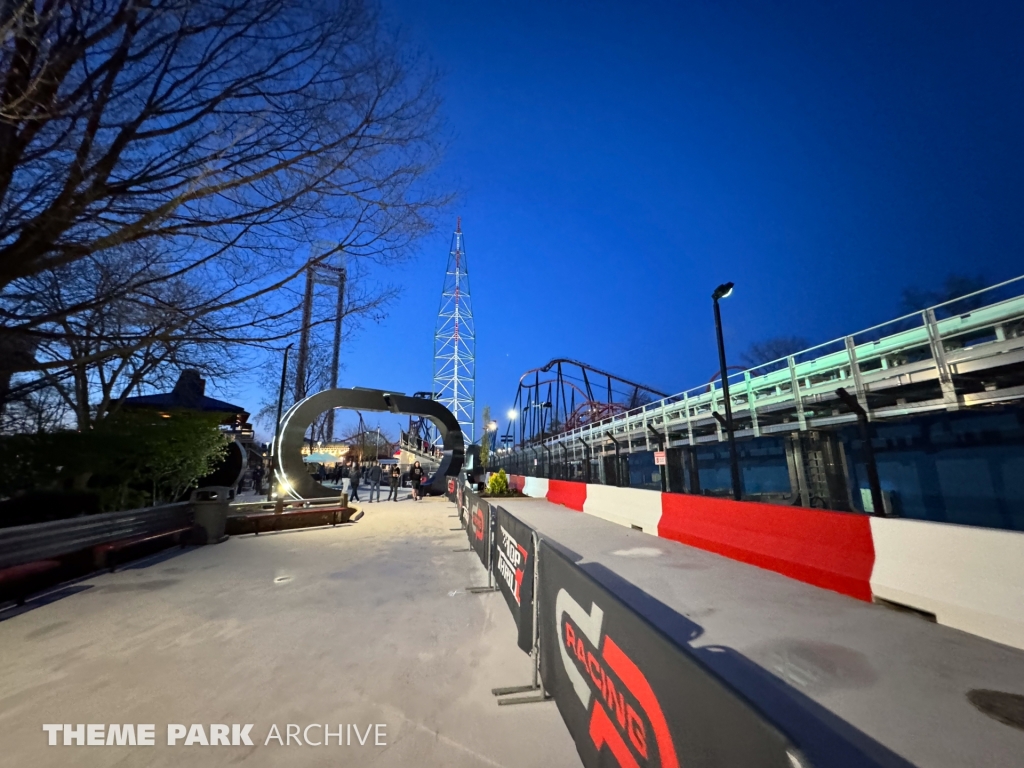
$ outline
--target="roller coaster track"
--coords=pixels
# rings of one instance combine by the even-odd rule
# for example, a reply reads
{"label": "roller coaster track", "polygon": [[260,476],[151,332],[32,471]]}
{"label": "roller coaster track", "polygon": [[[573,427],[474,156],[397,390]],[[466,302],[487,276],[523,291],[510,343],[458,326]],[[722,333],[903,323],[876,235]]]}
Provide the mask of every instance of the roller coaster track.
{"label": "roller coaster track", "polygon": [[[1024,275],[978,292],[729,376],[735,436],[740,439],[835,427],[857,421],[857,415],[836,391],[842,388],[853,395],[870,420],[884,420],[935,411],[982,407],[1024,401],[1024,282]],[[605,453],[616,445],[628,452],[711,443],[726,440],[726,433],[716,415],[724,411],[721,384],[714,381],[631,409],[620,405],[618,411],[574,425],[567,422],[565,430],[519,439],[516,450],[558,447],[576,457],[587,450]],[[548,370],[554,361],[536,372],[531,392],[541,391],[538,372]]]}

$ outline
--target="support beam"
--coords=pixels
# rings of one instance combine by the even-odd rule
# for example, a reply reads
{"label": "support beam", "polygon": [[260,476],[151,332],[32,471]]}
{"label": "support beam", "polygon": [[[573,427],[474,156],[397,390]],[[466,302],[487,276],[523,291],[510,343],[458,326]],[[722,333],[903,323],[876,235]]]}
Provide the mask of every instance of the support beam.
{"label": "support beam", "polygon": [[837,388],[836,394],[850,410],[856,413],[860,427],[862,440],[865,448],[865,461],[872,500],[873,514],[880,516],[886,516],[884,501],[879,479],[874,451],[871,439],[871,430],[866,411],[860,405],[855,397],[842,388]]}

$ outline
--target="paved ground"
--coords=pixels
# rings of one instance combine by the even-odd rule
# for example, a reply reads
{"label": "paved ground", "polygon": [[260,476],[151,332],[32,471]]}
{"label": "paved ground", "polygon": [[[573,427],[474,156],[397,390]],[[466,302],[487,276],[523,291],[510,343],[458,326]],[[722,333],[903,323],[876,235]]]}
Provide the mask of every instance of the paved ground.
{"label": "paved ground", "polygon": [[[513,621],[499,594],[468,595],[464,587],[485,581],[484,571],[466,545],[450,503],[434,500],[361,505],[367,516],[356,525],[231,539],[220,546],[169,552],[115,574],[97,575],[22,608],[0,612],[0,766],[277,766],[362,766],[579,766],[575,750],[552,703],[497,708],[489,688],[528,681],[531,661],[516,648]],[[757,701],[798,701],[807,713],[840,718],[921,768],[1024,766],[1024,732],[982,716],[964,697],[976,687],[1024,694],[1024,652],[874,606],[535,499],[505,503],[506,508],[582,557],[580,566],[625,595],[661,626],[700,649],[725,648],[702,657]],[[49,723],[156,723],[157,747],[47,747],[42,724]],[[265,743],[274,723],[285,738],[288,724],[385,725],[387,746],[294,746]],[[168,723],[254,723],[250,747],[165,746]],[[322,740],[322,730],[313,727],[309,740]]]}
{"label": "paved ground", "polygon": [[[970,689],[990,689],[1024,695],[1024,652],[906,614],[862,602],[713,554],[626,528],[537,499],[505,502],[501,505],[540,532],[582,556],[581,566],[602,582],[627,595],[633,607],[649,607],[654,621],[697,648],[720,646],[728,651],[701,655],[762,706],[776,706],[780,693],[806,712],[829,717],[831,712],[914,764],[926,768],[1024,767],[1024,732],[981,715],[965,698]],[[654,605],[616,582],[619,576],[662,604]]]}
{"label": "paved ground", "polygon": [[[0,611],[0,766],[226,766],[240,763],[249,766],[579,766],[575,749],[553,703],[498,708],[489,689],[528,682],[532,661],[516,648],[514,623],[500,594],[469,595],[464,588],[486,581],[475,554],[453,551],[467,546],[448,502],[433,500],[361,505],[367,515],[355,525],[234,538],[218,546],[170,552],[117,573],[97,575],[22,610]],[[43,723],[155,723],[157,747],[47,747]],[[332,745],[328,747],[263,745],[273,723],[285,737],[287,724],[327,724],[386,725],[386,747]],[[166,725],[253,723],[251,747],[166,746]],[[322,740],[322,730],[313,728],[309,740]]]}

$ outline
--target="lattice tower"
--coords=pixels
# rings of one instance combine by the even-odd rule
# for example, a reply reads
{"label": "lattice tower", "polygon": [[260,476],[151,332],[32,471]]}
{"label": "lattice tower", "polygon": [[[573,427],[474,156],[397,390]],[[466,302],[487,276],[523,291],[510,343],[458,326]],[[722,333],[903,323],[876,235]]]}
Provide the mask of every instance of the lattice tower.
{"label": "lattice tower", "polygon": [[468,268],[460,217],[459,216],[450,248],[434,339],[433,388],[434,398],[446,406],[455,416],[461,425],[467,446],[475,442],[475,329],[470,296]]}

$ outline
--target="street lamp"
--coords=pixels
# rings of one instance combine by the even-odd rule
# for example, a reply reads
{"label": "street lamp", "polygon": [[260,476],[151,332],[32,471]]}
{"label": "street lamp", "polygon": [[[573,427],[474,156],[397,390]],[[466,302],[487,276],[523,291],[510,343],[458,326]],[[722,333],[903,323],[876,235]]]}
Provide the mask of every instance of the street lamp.
{"label": "street lamp", "polygon": [[727,367],[720,312],[719,300],[728,297],[732,294],[734,285],[731,281],[717,287],[712,295],[713,301],[716,330],[725,413],[725,424],[729,446],[732,490],[734,499],[738,501],[742,499],[741,485],[738,458],[734,435],[734,429],[729,388]]}
{"label": "street lamp", "polygon": [[285,349],[283,359],[276,414],[274,439],[272,443],[271,460],[271,478],[268,487],[267,501],[271,501],[276,480],[276,470],[280,463],[278,456],[280,445],[279,440],[280,436],[284,394],[287,374],[289,352],[293,345],[289,343]]}
{"label": "street lamp", "polygon": [[507,413],[507,417],[511,420],[515,420],[517,417],[517,412],[515,408],[511,408]]}

